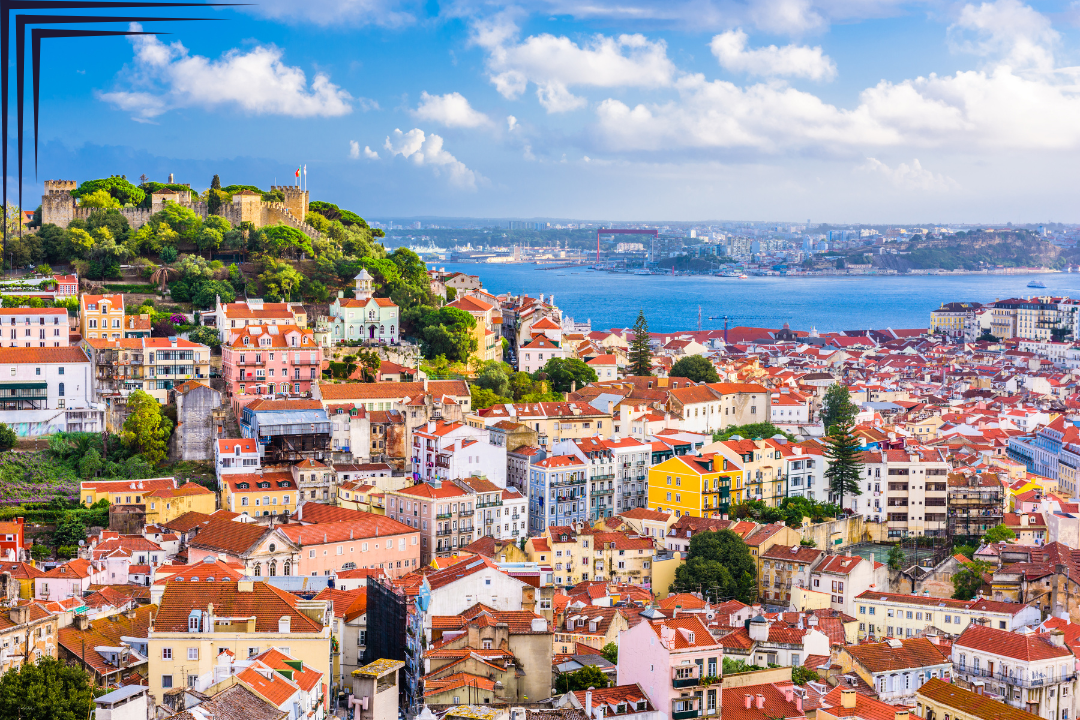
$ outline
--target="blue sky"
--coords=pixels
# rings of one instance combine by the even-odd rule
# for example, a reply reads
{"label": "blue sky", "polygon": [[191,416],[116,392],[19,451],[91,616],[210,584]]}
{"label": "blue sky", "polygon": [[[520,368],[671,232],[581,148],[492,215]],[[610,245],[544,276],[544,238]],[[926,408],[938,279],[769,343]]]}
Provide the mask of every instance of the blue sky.
{"label": "blue sky", "polygon": [[495,0],[261,0],[250,8],[201,11],[222,22],[147,25],[173,34],[157,38],[46,40],[43,53],[41,178],[83,179],[113,174],[164,180],[168,173],[201,189],[216,172],[226,184],[288,183],[298,163],[306,163],[312,197],[334,201],[371,218],[414,216],[554,217],[605,220],[811,220],[815,222],[1080,222],[1073,186],[1080,146],[1080,2],[841,0],[526,0],[517,4]]}

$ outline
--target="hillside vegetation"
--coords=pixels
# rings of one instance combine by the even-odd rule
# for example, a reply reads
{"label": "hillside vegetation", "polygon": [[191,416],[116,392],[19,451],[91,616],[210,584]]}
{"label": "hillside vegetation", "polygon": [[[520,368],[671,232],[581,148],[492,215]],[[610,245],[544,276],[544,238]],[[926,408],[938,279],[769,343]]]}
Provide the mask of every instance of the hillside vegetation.
{"label": "hillside vegetation", "polygon": [[[244,224],[235,228],[214,210],[230,202],[233,195],[246,189],[261,194],[265,200],[281,200],[280,194],[248,185],[221,185],[217,175],[203,193],[191,190],[193,198],[206,202],[211,214],[206,219],[182,205],[169,204],[136,231],[119,210],[124,207],[148,206],[151,193],[165,185],[149,182],[136,186],[121,176],[85,181],[73,192],[82,206],[96,208],[87,220],[76,219],[66,228],[41,223],[40,207],[31,233],[10,237],[5,255],[11,266],[22,268],[70,265],[84,278],[102,284],[121,279],[121,265],[134,265],[148,283],[167,286],[174,302],[189,303],[195,311],[211,309],[217,297],[226,303],[242,296],[329,304],[340,293],[353,298],[354,278],[364,268],[373,276],[375,296],[391,298],[400,308],[402,334],[416,338],[428,358],[443,357],[450,362],[463,361],[476,347],[474,318],[462,310],[441,307],[442,299],[432,295],[425,264],[415,253],[403,247],[389,253],[380,241],[384,232],[370,227],[359,214],[328,202],[312,201],[305,221],[321,235],[317,239],[284,224],[257,228]],[[229,263],[213,258],[216,254],[235,259]],[[169,185],[174,189],[189,191],[185,185]]]}

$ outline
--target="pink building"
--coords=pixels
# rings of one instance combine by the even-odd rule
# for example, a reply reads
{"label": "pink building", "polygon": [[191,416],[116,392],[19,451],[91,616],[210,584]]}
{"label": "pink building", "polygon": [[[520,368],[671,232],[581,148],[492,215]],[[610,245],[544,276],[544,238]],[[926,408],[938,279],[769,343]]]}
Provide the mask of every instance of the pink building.
{"label": "pink building", "polygon": [[372,514],[349,511],[349,516],[364,515],[359,518],[316,523],[311,525],[290,524],[279,526],[279,530],[301,548],[297,574],[306,576],[329,575],[344,570],[367,569],[380,569],[391,578],[398,577],[418,569],[420,557],[419,532],[389,518]]}
{"label": "pink building", "polygon": [[[655,609],[642,612],[643,621],[619,634],[618,685],[639,684],[658,711],[675,720],[720,715],[723,647],[716,642],[698,615],[680,615],[670,619]],[[702,684],[702,678],[709,678],[709,682]]]}
{"label": "pink building", "polygon": [[312,330],[292,325],[255,325],[234,329],[227,329],[228,336],[222,347],[222,374],[235,411],[257,398],[278,395],[292,396],[309,391],[320,376],[323,359],[322,350],[316,342]]}

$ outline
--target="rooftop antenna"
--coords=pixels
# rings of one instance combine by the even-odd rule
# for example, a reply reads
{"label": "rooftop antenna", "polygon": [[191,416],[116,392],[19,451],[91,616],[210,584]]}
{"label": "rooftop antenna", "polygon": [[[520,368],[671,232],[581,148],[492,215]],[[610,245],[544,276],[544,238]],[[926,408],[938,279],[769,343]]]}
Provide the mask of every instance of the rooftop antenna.
{"label": "rooftop antenna", "polygon": [[698,313],[697,330],[700,332],[702,329],[702,322],[701,324],[702,316],[702,310],[700,304],[698,308]]}

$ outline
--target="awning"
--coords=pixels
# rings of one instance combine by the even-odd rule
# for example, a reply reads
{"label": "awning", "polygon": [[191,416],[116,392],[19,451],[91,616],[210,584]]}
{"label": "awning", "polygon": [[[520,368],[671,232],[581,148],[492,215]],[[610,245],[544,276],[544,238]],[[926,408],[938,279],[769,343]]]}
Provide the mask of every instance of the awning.
{"label": "awning", "polygon": [[24,389],[40,389],[47,390],[48,386],[46,382],[35,382],[31,383],[19,382],[0,382],[0,391],[7,389],[15,390]]}

